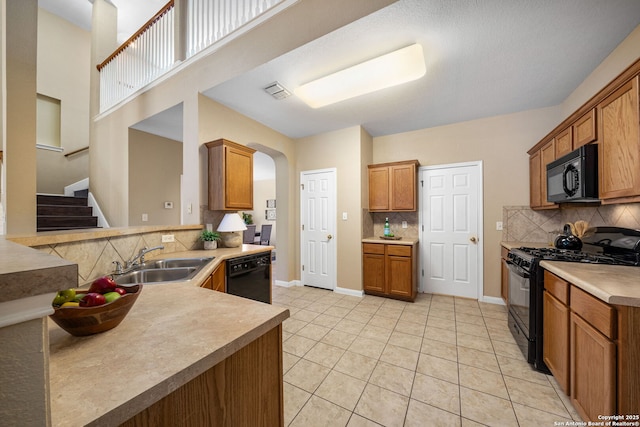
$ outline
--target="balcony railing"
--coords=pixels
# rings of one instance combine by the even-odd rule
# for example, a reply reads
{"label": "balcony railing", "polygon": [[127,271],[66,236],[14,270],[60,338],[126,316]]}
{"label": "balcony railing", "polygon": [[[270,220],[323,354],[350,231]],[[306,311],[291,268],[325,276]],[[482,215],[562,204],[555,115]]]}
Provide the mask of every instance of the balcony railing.
{"label": "balcony railing", "polygon": [[[104,112],[169,71],[182,60],[187,60],[203,50],[219,42],[232,33],[241,30],[259,18],[266,18],[268,12],[275,12],[275,6],[295,3],[295,0],[176,0],[172,0],[102,63],[97,66],[100,73],[100,111]],[[175,19],[175,10],[177,2],[186,2],[186,19],[182,20]],[[176,34],[185,34],[183,49],[176,49]],[[175,58],[175,52],[185,51],[185,58]],[[186,30],[179,27],[186,24]]]}

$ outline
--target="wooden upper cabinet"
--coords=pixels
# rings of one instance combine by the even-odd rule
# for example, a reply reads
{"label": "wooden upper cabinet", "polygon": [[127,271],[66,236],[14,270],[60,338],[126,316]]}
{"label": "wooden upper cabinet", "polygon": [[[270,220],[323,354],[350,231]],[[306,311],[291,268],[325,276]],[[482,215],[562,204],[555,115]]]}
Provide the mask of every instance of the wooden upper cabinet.
{"label": "wooden upper cabinet", "polygon": [[546,165],[556,159],[555,146],[556,139],[552,139],[539,150],[530,156],[530,207],[533,209],[546,209],[557,208],[559,205],[547,201]]}
{"label": "wooden upper cabinet", "polygon": [[374,165],[369,165],[369,211],[389,211],[390,201],[389,193],[390,189],[389,182],[389,167],[374,167]]}
{"label": "wooden upper cabinet", "polygon": [[541,189],[541,151],[537,151],[531,155],[529,160],[530,178],[530,208],[537,208],[541,207],[541,196],[542,198]]}
{"label": "wooden upper cabinet", "polygon": [[638,85],[638,75],[602,101],[598,106],[598,137],[599,191],[600,197],[603,201],[617,202],[619,198],[638,198],[640,194],[640,123]]}
{"label": "wooden upper cabinet", "polygon": [[220,139],[205,144],[208,150],[208,210],[253,210],[253,154],[256,150],[247,147],[224,139]]}
{"label": "wooden upper cabinet", "polygon": [[555,137],[555,158],[558,158],[564,155],[569,153],[573,150],[572,131],[572,126],[563,131]]}
{"label": "wooden upper cabinet", "polygon": [[596,141],[597,137],[596,126],[596,109],[591,110],[585,114],[572,125],[573,150],[577,149],[583,145]]}
{"label": "wooden upper cabinet", "polygon": [[417,211],[417,168],[419,164],[417,160],[382,164],[369,165],[369,211]]}

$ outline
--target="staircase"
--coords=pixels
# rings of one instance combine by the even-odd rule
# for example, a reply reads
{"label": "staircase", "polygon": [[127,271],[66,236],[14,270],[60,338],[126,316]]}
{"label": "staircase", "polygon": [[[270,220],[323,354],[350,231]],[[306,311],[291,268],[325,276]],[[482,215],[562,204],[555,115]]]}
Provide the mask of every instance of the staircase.
{"label": "staircase", "polygon": [[80,192],[76,192],[74,197],[58,195],[51,195],[37,194],[37,231],[68,230],[75,229],[94,228],[98,227],[98,221],[97,217],[92,215],[92,208],[87,205],[87,199],[86,195]]}

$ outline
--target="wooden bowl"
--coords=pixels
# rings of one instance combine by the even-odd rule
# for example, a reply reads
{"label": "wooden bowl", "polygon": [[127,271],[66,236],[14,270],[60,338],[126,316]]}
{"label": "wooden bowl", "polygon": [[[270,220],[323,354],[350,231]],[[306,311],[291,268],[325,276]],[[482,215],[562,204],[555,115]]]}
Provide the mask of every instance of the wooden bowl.
{"label": "wooden bowl", "polygon": [[143,284],[126,286],[127,293],[111,303],[93,307],[61,307],[55,308],[54,314],[50,315],[53,321],[66,331],[75,336],[85,336],[100,333],[114,328],[121,323],[135,302],[142,290]]}

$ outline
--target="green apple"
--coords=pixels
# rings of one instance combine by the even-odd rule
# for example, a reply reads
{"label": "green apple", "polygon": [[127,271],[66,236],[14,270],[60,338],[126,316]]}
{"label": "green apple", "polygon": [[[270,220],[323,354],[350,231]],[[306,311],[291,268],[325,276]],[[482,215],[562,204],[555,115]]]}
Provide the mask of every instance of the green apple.
{"label": "green apple", "polygon": [[54,298],[53,302],[51,303],[55,306],[60,306],[66,302],[71,301],[76,297],[76,294],[75,289],[66,289],[68,290],[59,291]]}
{"label": "green apple", "polygon": [[121,296],[118,292],[112,291],[114,292],[110,292],[103,294],[107,303],[113,302],[114,301],[120,298]]}

